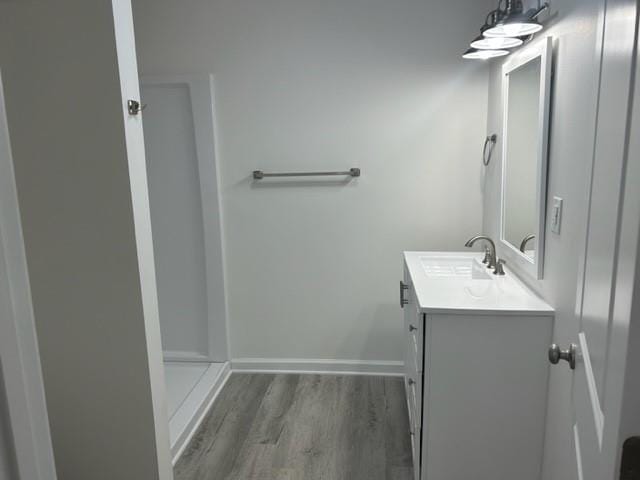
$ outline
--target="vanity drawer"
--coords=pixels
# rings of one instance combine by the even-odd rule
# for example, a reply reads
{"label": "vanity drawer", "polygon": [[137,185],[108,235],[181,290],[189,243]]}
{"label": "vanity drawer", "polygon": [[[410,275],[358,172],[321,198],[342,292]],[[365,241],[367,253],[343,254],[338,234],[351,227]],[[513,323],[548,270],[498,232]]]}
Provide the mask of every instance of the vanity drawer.
{"label": "vanity drawer", "polygon": [[414,476],[414,480],[420,480],[420,452],[421,446],[420,437],[419,433],[411,434],[412,459]]}
{"label": "vanity drawer", "polygon": [[424,326],[423,315],[419,313],[417,309],[412,309],[411,314],[405,316],[405,360],[409,371],[419,372],[423,371],[423,349],[424,336],[423,332]]}
{"label": "vanity drawer", "polygon": [[409,415],[409,431],[412,432],[412,427],[414,424],[414,419],[416,415],[416,408],[414,403],[409,392],[409,389],[406,378],[404,382],[404,387],[405,395],[407,403],[407,412]]}
{"label": "vanity drawer", "polygon": [[405,390],[408,408],[410,428],[413,431],[420,429],[422,425],[422,374],[409,374],[405,376]]}
{"label": "vanity drawer", "polygon": [[409,344],[410,360],[412,363],[412,370],[416,372],[422,372],[423,368],[421,341],[417,337],[413,332],[410,336],[408,344]]}
{"label": "vanity drawer", "polygon": [[414,383],[409,382],[409,390],[414,406],[414,427],[417,429],[421,427],[422,423],[422,412],[423,408],[422,401],[422,375],[418,375],[415,379],[412,379]]}
{"label": "vanity drawer", "polygon": [[421,451],[422,447],[421,443],[422,435],[421,420],[420,422],[422,408],[419,402],[418,387],[417,389],[419,381],[414,384],[409,384],[408,377],[405,382],[407,397],[407,401],[409,416],[409,433],[411,441],[414,475],[416,480],[420,479],[420,469]]}
{"label": "vanity drawer", "polygon": [[406,376],[414,377],[419,374],[422,370],[422,362],[419,356],[418,351],[418,346],[415,340],[412,335],[407,335],[405,340],[404,353],[404,358],[405,366],[404,371]]}

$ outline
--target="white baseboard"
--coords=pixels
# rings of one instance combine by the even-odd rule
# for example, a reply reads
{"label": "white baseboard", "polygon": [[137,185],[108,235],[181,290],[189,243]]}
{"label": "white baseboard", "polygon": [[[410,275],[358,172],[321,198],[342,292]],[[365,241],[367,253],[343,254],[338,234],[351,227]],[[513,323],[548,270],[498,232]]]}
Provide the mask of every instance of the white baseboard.
{"label": "white baseboard", "polygon": [[253,373],[302,373],[325,374],[360,375],[395,376],[403,376],[404,368],[404,363],[400,361],[375,361],[320,359],[288,359],[266,358],[238,358],[232,360],[232,370],[236,372]]}
{"label": "white baseboard", "polygon": [[[170,421],[170,430],[176,433],[171,443],[172,461],[174,466],[175,465],[199,427],[226,383],[231,374],[230,362],[225,362],[221,369],[214,378],[203,378],[185,401],[193,403],[192,405],[182,405],[185,407],[185,415],[175,415]],[[197,389],[203,390],[198,393]]]}
{"label": "white baseboard", "polygon": [[163,353],[163,360],[166,362],[193,362],[212,363],[212,360],[206,355],[197,352],[185,351],[176,351],[165,350]]}

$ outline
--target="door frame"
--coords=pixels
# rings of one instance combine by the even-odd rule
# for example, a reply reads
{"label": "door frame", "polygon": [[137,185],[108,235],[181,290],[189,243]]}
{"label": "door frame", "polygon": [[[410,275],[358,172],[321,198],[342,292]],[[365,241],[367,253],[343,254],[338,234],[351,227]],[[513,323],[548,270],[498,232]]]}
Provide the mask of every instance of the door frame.
{"label": "door frame", "polygon": [[0,357],[8,410],[8,414],[17,471],[19,480],[56,480],[56,474],[39,352],[19,209],[2,82],[0,77],[0,302],[6,302],[8,319],[0,321]]}
{"label": "door frame", "polygon": [[212,74],[190,74],[188,75],[165,75],[141,76],[140,81],[141,89],[145,86],[179,86],[186,87],[189,93],[193,117],[201,201],[205,251],[208,328],[208,355],[204,358],[185,352],[163,351],[165,361],[191,361],[224,362],[228,361],[228,334],[227,321],[228,311],[226,298],[222,211],[221,207],[219,166],[216,147],[214,77]]}

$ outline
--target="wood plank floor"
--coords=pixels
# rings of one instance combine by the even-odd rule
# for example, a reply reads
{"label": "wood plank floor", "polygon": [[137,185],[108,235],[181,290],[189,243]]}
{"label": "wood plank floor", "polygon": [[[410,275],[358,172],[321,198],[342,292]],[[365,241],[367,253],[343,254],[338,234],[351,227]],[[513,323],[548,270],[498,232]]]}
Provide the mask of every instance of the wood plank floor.
{"label": "wood plank floor", "polygon": [[408,419],[402,379],[393,377],[268,374],[233,374],[175,467],[175,480],[410,480],[413,474]]}

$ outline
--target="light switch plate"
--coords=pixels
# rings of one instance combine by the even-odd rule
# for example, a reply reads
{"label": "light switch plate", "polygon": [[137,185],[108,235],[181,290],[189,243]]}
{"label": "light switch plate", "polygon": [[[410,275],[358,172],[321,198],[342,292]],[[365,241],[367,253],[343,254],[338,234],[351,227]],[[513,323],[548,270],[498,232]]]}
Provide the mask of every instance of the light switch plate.
{"label": "light switch plate", "polygon": [[563,199],[559,197],[554,196],[551,214],[551,231],[556,234],[560,234],[562,217],[562,211]]}

